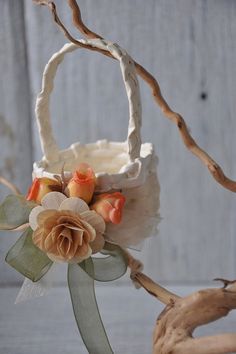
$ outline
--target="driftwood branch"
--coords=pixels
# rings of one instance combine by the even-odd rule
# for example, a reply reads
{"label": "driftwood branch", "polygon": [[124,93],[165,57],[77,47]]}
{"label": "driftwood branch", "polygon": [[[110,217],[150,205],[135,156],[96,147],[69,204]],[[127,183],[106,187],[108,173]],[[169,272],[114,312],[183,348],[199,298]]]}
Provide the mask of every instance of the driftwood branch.
{"label": "driftwood branch", "polygon": [[155,297],[164,304],[168,305],[170,304],[174,304],[176,300],[180,298],[179,296],[173,293],[172,293],[163,287],[162,287],[144,274],[142,273],[137,273],[132,276],[132,279],[140,284],[147,292]]}
{"label": "driftwood branch", "polygon": [[[224,287],[219,289],[206,289],[198,291],[186,297],[181,298],[175,295],[170,296],[168,291],[158,285],[142,273],[138,273],[134,275],[135,280],[150,293],[149,289],[155,289],[155,296],[167,305],[158,318],[154,332],[153,339],[153,354],[210,354],[220,354],[232,352],[236,352],[236,333],[229,333],[197,338],[192,337],[193,332],[197,327],[214,321],[226,316],[231,310],[236,309],[236,285],[235,281],[227,281],[223,278]],[[226,282],[233,285],[227,288]],[[169,295],[169,303],[165,302]],[[163,299],[163,292],[164,294],[164,302]]]}
{"label": "driftwood branch", "polygon": [[[198,145],[189,132],[186,124],[183,118],[180,114],[173,111],[163,97],[158,83],[151,73],[150,73],[142,66],[139,63],[135,62],[136,70],[138,74],[150,87],[154,98],[164,115],[166,117],[174,123],[178,128],[183,142],[187,149],[191,151],[196,156],[197,156],[208,169],[214,179],[225,188],[233,192],[236,192],[236,182],[228,178],[224,173],[221,167],[202,149]],[[99,52],[107,56],[112,57],[112,56],[109,52],[95,48],[90,45],[82,44],[73,37],[65,27],[61,21],[57,13],[55,4],[51,1],[41,0],[35,0],[35,2],[42,5],[46,5],[51,9],[54,20],[61,29],[67,38],[73,43],[85,48]],[[83,23],[80,8],[75,0],[68,0],[68,3],[72,11],[73,24],[78,28],[80,32],[88,38],[102,38],[101,36],[93,32]]]}
{"label": "driftwood branch", "polygon": [[141,262],[133,257],[127,250],[123,250],[126,254],[128,261],[128,266],[130,269],[130,276],[135,285],[139,284],[139,287],[143,287],[148,293],[155,297],[164,304],[166,305],[170,303],[172,303],[180,297],[175,294],[174,294],[162,287],[144,274],[140,271],[144,268]]}
{"label": "driftwood branch", "polygon": [[73,23],[78,30],[88,38],[102,38],[101,36],[94,32],[89,29],[83,22],[80,9],[76,1],[74,0],[68,0],[68,4],[70,7],[72,11],[72,17]]}
{"label": "driftwood branch", "polygon": [[236,333],[229,333],[227,334],[221,334],[217,335],[198,338],[187,340],[184,344],[177,345],[176,350],[171,353],[176,354],[213,354],[236,353]]}
{"label": "driftwood branch", "polygon": [[137,271],[140,267],[140,262],[133,257],[127,250],[126,252],[129,266],[131,270],[131,279],[137,283],[142,287],[150,294],[167,306],[159,316],[157,320],[153,336],[153,354],[220,354],[236,352],[236,333],[228,333],[197,338],[193,338],[193,333],[196,328],[200,326],[214,321],[226,316],[231,310],[236,309],[236,280],[232,281],[220,278],[214,279],[223,282],[222,288],[200,290],[188,296],[182,298],[162,287],[151,279],[141,272]]}

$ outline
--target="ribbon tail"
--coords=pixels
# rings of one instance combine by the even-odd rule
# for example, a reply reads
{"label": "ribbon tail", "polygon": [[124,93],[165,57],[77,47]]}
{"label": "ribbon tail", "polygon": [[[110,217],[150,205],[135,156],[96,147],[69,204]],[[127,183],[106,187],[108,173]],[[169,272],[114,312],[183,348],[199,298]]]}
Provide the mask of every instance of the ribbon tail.
{"label": "ribbon tail", "polygon": [[90,258],[79,264],[68,264],[68,284],[75,318],[83,341],[87,349],[90,354],[114,354],[111,347],[102,322],[96,299],[94,287],[94,277],[91,277],[91,274],[94,274],[94,268],[92,259]]}

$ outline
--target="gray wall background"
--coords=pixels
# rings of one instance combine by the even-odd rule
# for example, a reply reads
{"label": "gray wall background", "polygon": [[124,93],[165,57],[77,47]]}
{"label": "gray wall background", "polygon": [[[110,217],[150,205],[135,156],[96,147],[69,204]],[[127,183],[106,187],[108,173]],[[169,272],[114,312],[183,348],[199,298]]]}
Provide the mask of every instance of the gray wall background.
{"label": "gray wall background", "polygon": [[[157,77],[165,97],[172,107],[183,115],[194,137],[219,163],[231,178],[236,178],[236,119],[236,0],[128,0],[79,0],[85,23],[106,38],[119,43],[138,61]],[[234,194],[224,189],[213,180],[204,166],[184,148],[175,126],[163,117],[153,100],[149,88],[140,81],[143,106],[143,141],[151,141],[155,144],[159,159],[158,173],[161,185],[161,213],[163,218],[158,237],[148,240],[142,252],[136,255],[144,261],[146,273],[161,281],[184,283],[199,283],[217,277],[235,278],[236,226],[236,200]],[[41,158],[41,154],[34,116],[34,106],[36,95],[40,89],[43,68],[50,56],[64,44],[65,38],[53,22],[47,8],[33,5],[32,0],[0,0],[0,174],[13,180],[25,193],[30,183],[33,160]],[[55,134],[62,148],[76,141],[89,142],[103,138],[124,140],[126,136],[128,107],[120,72],[117,63],[96,53],[81,50],[67,57],[59,72],[51,105]],[[0,284],[16,283],[22,278],[4,263],[4,254],[18,236],[10,233],[0,233]],[[81,37],[71,25],[70,13],[65,1],[57,1],[60,16],[76,37]],[[7,194],[6,189],[0,187],[1,198]],[[206,96],[205,100],[201,98],[202,94]]]}

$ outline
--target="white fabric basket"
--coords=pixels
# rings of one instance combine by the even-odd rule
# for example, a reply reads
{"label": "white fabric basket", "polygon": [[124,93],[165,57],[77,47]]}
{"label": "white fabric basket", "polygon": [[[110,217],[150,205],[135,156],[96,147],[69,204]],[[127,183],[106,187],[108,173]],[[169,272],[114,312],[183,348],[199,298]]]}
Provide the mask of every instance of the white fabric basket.
{"label": "white fabric basket", "polygon": [[53,83],[59,64],[63,61],[65,54],[81,48],[73,44],[65,44],[61,50],[53,55],[46,66],[43,74],[42,89],[37,98],[36,105],[36,115],[43,154],[42,160],[34,163],[33,177],[47,177],[52,178],[55,173],[59,175],[64,164],[65,176],[70,179],[71,174],[81,162],[87,162],[94,170],[97,177],[97,191],[104,192],[111,190],[121,190],[126,199],[122,222],[118,225],[108,225],[106,232],[107,239],[124,247],[136,247],[145,238],[156,232],[156,226],[159,220],[159,197],[160,189],[156,170],[157,160],[153,145],[149,143],[142,144],[140,132],[141,124],[141,105],[139,87],[133,60],[127,53],[116,44],[99,39],[79,41],[101,49],[107,50],[119,61],[129,103],[129,120],[127,142],[110,142],[106,140],[101,140],[91,144],[82,145],[78,142],[73,144],[67,149],[60,151],[53,136],[49,111],[50,95],[53,89]]}

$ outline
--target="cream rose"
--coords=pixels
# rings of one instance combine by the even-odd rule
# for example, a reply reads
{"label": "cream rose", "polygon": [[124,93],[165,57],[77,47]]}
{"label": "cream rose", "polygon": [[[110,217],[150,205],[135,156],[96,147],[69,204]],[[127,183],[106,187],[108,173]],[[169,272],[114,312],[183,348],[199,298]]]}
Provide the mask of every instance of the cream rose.
{"label": "cream rose", "polygon": [[29,218],[30,225],[34,232],[32,238],[34,243],[54,261],[62,261],[72,263],[78,263],[89,257],[93,253],[99,252],[102,248],[105,241],[103,235],[106,226],[102,217],[98,215],[95,211],[91,211],[86,203],[79,198],[74,197],[68,198],[63,194],[58,192],[50,192],[41,201],[42,205],[34,208],[31,212]]}

